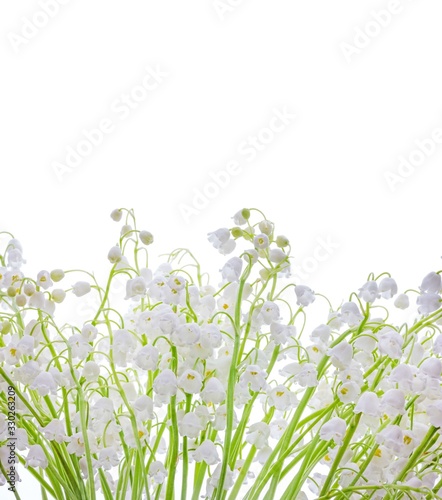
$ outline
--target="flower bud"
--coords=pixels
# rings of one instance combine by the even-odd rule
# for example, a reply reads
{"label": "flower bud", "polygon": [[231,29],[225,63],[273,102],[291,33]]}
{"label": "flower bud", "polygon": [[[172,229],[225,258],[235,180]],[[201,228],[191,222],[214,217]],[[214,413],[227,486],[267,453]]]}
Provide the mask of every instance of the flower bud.
{"label": "flower bud", "polygon": [[276,243],[278,247],[283,248],[289,245],[289,241],[288,238],[283,235],[279,235],[276,239]]}
{"label": "flower bud", "polygon": [[17,306],[22,307],[23,307],[26,305],[27,301],[26,297],[24,294],[20,294],[16,296],[16,302]]}
{"label": "flower bud", "polygon": [[31,296],[35,293],[36,289],[34,284],[32,283],[27,283],[23,286],[23,290],[24,294],[30,297]]}
{"label": "flower bud", "polygon": [[140,239],[143,244],[147,246],[153,243],[154,239],[153,234],[148,231],[142,230],[144,231],[140,231],[139,236]]}
{"label": "flower bud", "polygon": [[118,246],[114,246],[109,250],[108,255],[108,260],[113,264],[120,262],[122,257],[122,253],[120,247]]}
{"label": "flower bud", "polygon": [[8,334],[11,330],[11,326],[10,322],[6,321],[5,321],[0,324],[0,332],[4,335]]}
{"label": "flower bud", "polygon": [[121,209],[114,209],[111,213],[110,215],[111,217],[115,222],[119,222],[121,220],[123,213]]}
{"label": "flower bud", "polygon": [[132,231],[132,226],[128,224],[126,224],[122,226],[120,233],[121,237],[128,237],[130,232]]}
{"label": "flower bud", "polygon": [[262,281],[267,281],[269,279],[270,275],[270,270],[265,268],[259,271],[260,276]]}
{"label": "flower bud", "polygon": [[62,303],[64,300],[66,296],[66,294],[64,290],[60,289],[56,289],[52,290],[52,300],[57,303]]}
{"label": "flower bud", "polygon": [[55,269],[51,271],[50,275],[51,279],[55,282],[59,282],[60,281],[64,278],[65,274],[63,270],[61,269]]}
{"label": "flower bud", "polygon": [[80,282],[75,283],[72,288],[72,292],[78,297],[85,295],[91,291],[91,287],[89,283],[82,281],[78,281]]}
{"label": "flower bud", "polygon": [[9,286],[7,289],[7,295],[10,297],[15,297],[17,293],[18,289],[17,289],[13,286]]}
{"label": "flower bud", "polygon": [[394,303],[395,307],[396,307],[403,310],[408,308],[409,306],[409,297],[405,294],[399,294],[396,299]]}
{"label": "flower bud", "polygon": [[231,229],[231,233],[234,238],[238,238],[243,236],[243,231],[242,229],[238,227],[235,227]]}
{"label": "flower bud", "polygon": [[271,262],[275,263],[279,263],[283,261],[287,256],[280,248],[275,248],[270,250],[269,254],[269,258]]}

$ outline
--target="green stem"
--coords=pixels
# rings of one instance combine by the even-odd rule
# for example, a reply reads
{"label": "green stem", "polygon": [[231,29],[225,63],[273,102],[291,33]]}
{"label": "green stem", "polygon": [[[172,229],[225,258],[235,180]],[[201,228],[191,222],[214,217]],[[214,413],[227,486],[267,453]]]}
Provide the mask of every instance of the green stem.
{"label": "green stem", "polygon": [[[181,500],[186,500],[187,494],[187,489],[188,467],[188,440],[187,436],[183,436],[183,464],[182,479]],[[190,411],[192,396],[191,394],[186,394],[186,403],[185,412],[187,413]]]}
{"label": "green stem", "polygon": [[216,490],[216,500],[221,500],[223,496],[225,479],[227,472],[227,468],[229,463],[232,437],[234,409],[234,395],[237,378],[237,368],[238,358],[241,336],[241,308],[243,292],[246,280],[249,276],[252,264],[250,262],[240,280],[238,294],[235,309],[235,319],[234,317],[235,330],[234,347],[232,355],[232,359],[229,372],[227,396],[226,397],[226,409],[227,413],[226,420],[226,428],[225,432],[223,456],[219,481]]}
{"label": "green stem", "polygon": [[[170,429],[170,444],[168,458],[168,476],[166,490],[166,498],[169,500],[174,500],[174,485],[177,465],[178,457],[179,445],[178,428],[176,406],[176,395],[171,397],[169,407],[171,424]],[[172,357],[171,362],[171,370],[176,374],[178,362],[177,347],[172,345],[171,348]]]}
{"label": "green stem", "polygon": [[338,467],[346,450],[347,449],[356,430],[362,415],[363,414],[359,413],[354,416],[350,425],[348,429],[344,440],[342,445],[341,445],[328,474],[320,493],[320,497],[321,496],[328,492],[330,489],[331,482],[335,480],[335,474]]}

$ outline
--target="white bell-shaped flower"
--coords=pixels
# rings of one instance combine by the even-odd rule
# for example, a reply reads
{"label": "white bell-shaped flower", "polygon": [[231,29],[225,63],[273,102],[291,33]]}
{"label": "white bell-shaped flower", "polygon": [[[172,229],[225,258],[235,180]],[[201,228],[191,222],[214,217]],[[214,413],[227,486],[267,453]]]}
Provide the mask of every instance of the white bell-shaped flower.
{"label": "white bell-shaped flower", "polygon": [[316,387],[318,384],[317,374],[317,370],[316,366],[312,363],[302,363],[294,377],[294,380],[302,387]]}
{"label": "white bell-shaped flower", "polygon": [[338,397],[343,404],[351,403],[355,402],[359,395],[361,391],[360,386],[355,382],[350,380],[345,382],[338,388],[337,393]]}
{"label": "white bell-shaped flower", "polygon": [[68,342],[71,348],[72,356],[78,359],[85,359],[89,353],[92,349],[92,348],[88,341],[80,334],[75,334],[68,338]]}
{"label": "white bell-shaped flower", "polygon": [[431,403],[427,408],[427,414],[430,420],[430,422],[434,427],[438,428],[442,427],[442,398]]}
{"label": "white bell-shaped flower", "polygon": [[84,364],[83,368],[82,375],[88,382],[95,382],[98,380],[100,373],[100,366],[94,361],[88,361]]}
{"label": "white bell-shaped flower", "polygon": [[191,346],[195,344],[199,341],[201,333],[200,326],[196,323],[187,323],[180,326],[177,330],[172,333],[171,338],[174,343],[179,346]]}
{"label": "white bell-shaped flower", "polygon": [[98,334],[98,330],[96,327],[89,323],[87,323],[82,327],[81,334],[83,338],[89,342],[91,342],[96,339]]}
{"label": "white bell-shaped flower", "polygon": [[405,310],[406,309],[409,307],[409,299],[408,295],[404,294],[399,294],[395,300],[394,305],[399,309]]}
{"label": "white bell-shaped flower", "polygon": [[406,364],[399,364],[392,370],[388,378],[390,382],[398,384],[399,388],[406,391],[411,391],[413,382],[414,376],[416,372],[416,368]]}
{"label": "white bell-shaped flower", "polygon": [[142,243],[147,246],[152,244],[154,241],[154,237],[151,232],[150,232],[146,230],[142,230],[139,234],[139,238]]}
{"label": "white bell-shaped flower", "polygon": [[119,222],[121,220],[123,213],[122,209],[118,208],[119,209],[115,209],[111,212],[110,216],[115,222]]}
{"label": "white bell-shaped flower", "polygon": [[230,233],[229,229],[225,228],[221,228],[217,230],[208,234],[208,240],[222,255],[226,255],[230,253],[235,249],[236,245],[236,241],[230,238]]}
{"label": "white bell-shaped flower", "polygon": [[378,334],[378,345],[379,351],[382,355],[386,355],[393,359],[400,359],[402,355],[402,348],[404,341],[403,337],[397,332],[391,328],[385,327]]}
{"label": "white bell-shaped flower", "polygon": [[288,425],[288,423],[285,419],[281,418],[277,418],[272,420],[269,425],[270,427],[270,437],[277,440],[281,438],[284,432]]}
{"label": "white bell-shaped flower", "polygon": [[157,347],[152,345],[145,345],[137,352],[134,358],[134,363],[139,367],[144,370],[151,370],[153,371],[157,369],[159,356],[159,352]]}
{"label": "white bell-shaped flower", "polygon": [[268,444],[268,439],[270,435],[270,430],[269,425],[264,422],[258,422],[251,425],[247,431],[246,440],[249,443],[253,445],[258,449],[262,448]]}
{"label": "white bell-shaped flower", "polygon": [[57,385],[51,373],[47,372],[40,372],[30,385],[31,389],[36,389],[41,396],[46,396],[50,394],[56,394],[57,389]]}
{"label": "white bell-shaped flower", "polygon": [[314,302],[315,298],[314,291],[310,288],[308,286],[302,285],[298,285],[296,286],[295,287],[295,292],[297,299],[297,305],[303,306],[307,306]]}
{"label": "white bell-shaped flower", "polygon": [[354,413],[362,413],[362,414],[374,417],[380,417],[381,415],[380,407],[380,403],[376,393],[369,391],[362,393],[354,409]]}
{"label": "white bell-shaped flower", "polygon": [[48,465],[48,459],[47,459],[43,449],[40,445],[36,444],[37,445],[31,445],[29,448],[28,454],[26,458],[26,462],[25,467],[41,468],[45,469]]}
{"label": "white bell-shaped flower", "polygon": [[108,253],[108,259],[110,263],[115,264],[121,261],[123,256],[122,253],[121,248],[118,246],[112,246]]}
{"label": "white bell-shaped flower", "polygon": [[98,467],[102,467],[105,470],[110,470],[114,467],[118,466],[120,462],[120,459],[118,455],[117,450],[113,447],[102,448],[99,452],[99,458],[97,463]]}
{"label": "white bell-shaped flower", "polygon": [[141,395],[143,396],[138,397],[133,404],[133,407],[137,414],[137,417],[142,421],[153,420],[155,416],[153,410],[153,402],[150,397],[146,395]]}
{"label": "white bell-shaped flower", "polygon": [[198,415],[194,412],[188,412],[179,420],[178,424],[179,432],[181,436],[186,436],[190,438],[196,439],[204,428]]}
{"label": "white bell-shaped flower", "polygon": [[37,275],[37,285],[46,290],[52,286],[53,284],[49,272],[45,270],[41,270]]}
{"label": "white bell-shaped flower", "polygon": [[327,353],[330,357],[332,364],[339,369],[344,369],[349,366],[352,360],[353,354],[353,347],[346,341],[342,341],[332,348],[328,349]]}
{"label": "white bell-shaped flower", "polygon": [[196,462],[200,462],[204,461],[208,465],[214,465],[221,461],[220,460],[218,452],[214,443],[210,440],[205,440],[200,444],[192,454],[193,458]]}
{"label": "white bell-shaped flower", "polygon": [[441,307],[441,297],[436,293],[427,292],[429,293],[422,293],[417,299],[417,304],[419,305],[418,312],[424,316],[428,315],[437,310]]}
{"label": "white bell-shaped flower", "polygon": [[389,425],[381,430],[375,437],[377,443],[382,445],[396,454],[399,454],[402,449],[404,445],[404,437],[403,430],[397,425]]}
{"label": "white bell-shaped flower", "polygon": [[437,294],[441,291],[442,285],[442,280],[441,275],[434,272],[431,272],[425,276],[420,287],[421,292],[424,292],[433,294]]}
{"label": "white bell-shaped flower", "polygon": [[405,396],[402,390],[398,389],[389,389],[381,398],[380,407],[381,411],[389,417],[393,418],[399,415],[403,415],[405,412]]}
{"label": "white bell-shaped flower", "polygon": [[40,366],[35,360],[30,360],[23,364],[19,367],[15,369],[15,376],[17,381],[23,383],[21,384],[30,385],[34,381],[37,376],[41,371]]}
{"label": "white bell-shaped flower", "polygon": [[153,389],[155,393],[161,396],[172,396],[176,394],[177,390],[177,380],[175,374],[170,369],[165,369],[154,379]]}
{"label": "white bell-shaped flower", "polygon": [[224,401],[226,397],[226,392],[223,385],[219,379],[215,377],[211,377],[205,384],[203,391],[201,393],[201,398],[206,404],[210,403],[214,404],[218,404]]}
{"label": "white bell-shaped flower", "polygon": [[215,249],[218,249],[229,240],[230,236],[230,232],[228,228],[221,228],[213,232],[209,233],[208,234],[208,238],[209,242],[213,245]]}
{"label": "white bell-shaped flower", "polygon": [[423,361],[419,368],[421,373],[435,379],[440,379],[442,371],[442,363],[440,359],[436,358],[428,358]]}
{"label": "white bell-shaped flower", "polygon": [[282,385],[278,385],[270,390],[268,393],[268,401],[270,406],[274,406],[277,410],[285,412],[292,409],[298,405],[298,401],[295,394],[289,390],[286,386]]}
{"label": "white bell-shaped flower", "polygon": [[433,350],[434,354],[439,355],[441,355],[442,353],[442,334],[438,334],[440,335],[436,336],[435,341],[434,339]]}
{"label": "white bell-shaped flower", "polygon": [[91,291],[91,286],[88,282],[82,281],[77,281],[72,287],[72,291],[75,296],[79,297],[83,296],[87,294]]}
{"label": "white bell-shaped flower", "polygon": [[350,326],[354,326],[359,324],[362,319],[362,315],[358,307],[355,303],[351,302],[346,302],[341,306],[340,316],[343,321]]}
{"label": "white bell-shaped flower", "polygon": [[391,298],[397,293],[398,289],[396,281],[393,278],[389,277],[384,277],[379,284],[379,292],[382,298],[389,299]]}
{"label": "white bell-shaped flower", "polygon": [[320,438],[326,441],[333,440],[337,445],[341,445],[344,436],[346,431],[346,421],[339,417],[334,417],[324,424],[323,424],[319,432]]}
{"label": "white bell-shaped flower", "polygon": [[262,250],[268,248],[269,244],[269,238],[266,234],[262,233],[257,235],[256,235],[253,240],[254,245],[256,249]]}
{"label": "white bell-shaped flower", "polygon": [[146,285],[145,281],[143,277],[140,276],[132,279],[129,279],[126,283],[126,294],[125,299],[136,298],[134,299],[139,299],[145,296],[146,292]]}
{"label": "white bell-shaped flower", "polygon": [[243,384],[250,384],[251,391],[259,391],[266,387],[266,381],[267,373],[258,366],[256,365],[250,365],[245,368],[245,372],[241,375],[240,379]]}
{"label": "white bell-shaped flower", "polygon": [[238,257],[233,257],[228,260],[221,270],[222,278],[229,282],[234,282],[238,281],[241,275],[242,268],[243,264],[243,260]]}
{"label": "white bell-shaped flower", "polygon": [[[85,453],[85,443],[84,436],[82,432],[77,432],[72,435],[70,441],[67,446],[67,450],[69,454],[74,454],[78,457],[82,457]],[[91,453],[97,453],[97,439],[95,433],[90,430],[87,430],[87,435]]]}
{"label": "white bell-shaped flower", "polygon": [[260,313],[262,319],[265,324],[270,325],[273,321],[277,321],[280,316],[280,311],[278,306],[275,302],[267,301],[263,303],[261,308]]}
{"label": "white bell-shaped flower", "polygon": [[235,224],[241,226],[241,225],[245,225],[250,217],[250,210],[246,209],[239,210],[241,211],[236,212],[234,216],[233,215],[233,220]]}
{"label": "white bell-shaped flower", "polygon": [[[213,492],[218,485],[220,479],[221,473],[221,464],[218,464],[215,469],[211,477],[207,479],[206,486],[206,491],[205,498],[211,498]],[[229,490],[232,486],[234,481],[233,476],[233,472],[229,466],[227,468],[226,477],[225,475],[223,490]]]}
{"label": "white bell-shaped flower", "polygon": [[271,262],[278,264],[282,262],[287,258],[287,254],[282,250],[279,248],[271,248],[269,252],[269,258]]}
{"label": "white bell-shaped flower", "polygon": [[367,281],[359,290],[359,297],[363,299],[365,302],[369,303],[373,303],[379,296],[379,294],[378,285],[376,281]]}
{"label": "white bell-shaped flower", "polygon": [[313,342],[317,342],[318,340],[325,345],[328,345],[330,338],[331,333],[331,329],[329,325],[323,324],[322,324],[318,326],[311,332],[310,337],[310,338]]}
{"label": "white bell-shaped flower", "polygon": [[150,465],[148,473],[149,477],[153,480],[155,484],[163,484],[167,475],[167,471],[163,463],[159,461],[153,461]]}
{"label": "white bell-shaped flower", "polygon": [[55,441],[61,444],[62,443],[70,440],[66,433],[65,426],[61,420],[55,418],[50,421],[45,427],[39,428],[47,440],[51,441]]}
{"label": "white bell-shaped flower", "polygon": [[178,387],[186,393],[191,394],[195,394],[199,393],[202,387],[202,378],[200,374],[195,370],[187,369],[183,373],[178,380]]}
{"label": "white bell-shaped flower", "polygon": [[270,326],[271,340],[277,345],[283,345],[287,342],[289,337],[295,337],[297,331],[295,325],[286,325],[276,322],[272,322]]}
{"label": "white bell-shaped flower", "polygon": [[91,408],[91,414],[92,418],[99,420],[106,423],[113,419],[114,411],[114,405],[111,399],[107,397],[100,397]]}

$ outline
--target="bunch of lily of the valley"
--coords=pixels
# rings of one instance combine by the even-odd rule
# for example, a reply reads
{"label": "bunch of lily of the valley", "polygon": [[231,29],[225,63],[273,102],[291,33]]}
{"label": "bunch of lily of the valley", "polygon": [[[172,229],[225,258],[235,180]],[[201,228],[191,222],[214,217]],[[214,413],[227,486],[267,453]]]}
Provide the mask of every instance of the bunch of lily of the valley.
{"label": "bunch of lily of the valley", "polygon": [[[24,492],[23,470],[30,472],[41,490],[34,498],[77,499],[242,499],[441,499],[442,345],[441,272],[429,272],[418,288],[399,293],[397,282],[387,273],[372,275],[337,308],[323,296],[290,278],[290,243],[258,209],[243,209],[234,215],[232,225],[209,233],[208,240],[223,257],[220,273],[209,282],[194,253],[182,248],[173,252],[158,266],[149,266],[147,247],[153,243],[152,233],[137,228],[133,210],[115,209],[110,217],[121,224],[116,244],[108,252],[109,277],[100,285],[92,273],[75,270],[43,270],[32,276],[25,275],[22,246],[9,232],[0,255],[0,478],[3,499]],[[58,322],[59,312],[70,303],[92,296],[96,296],[96,310],[85,322],[83,316],[68,323]],[[126,300],[113,304],[112,281],[125,280]],[[10,460],[13,439],[14,459]]]}

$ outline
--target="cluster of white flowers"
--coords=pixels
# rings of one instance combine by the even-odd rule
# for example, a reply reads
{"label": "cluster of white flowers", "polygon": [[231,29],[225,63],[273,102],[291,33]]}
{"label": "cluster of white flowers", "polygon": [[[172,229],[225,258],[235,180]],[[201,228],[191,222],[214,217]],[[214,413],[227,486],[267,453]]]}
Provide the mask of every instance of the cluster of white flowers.
{"label": "cluster of white flowers", "polygon": [[[198,262],[190,251],[180,248],[156,268],[148,267],[147,248],[154,240],[151,232],[138,230],[133,212],[117,208],[110,216],[122,225],[118,242],[107,254],[111,268],[107,285],[101,287],[90,272],[67,283],[79,271],[42,270],[35,276],[26,276],[22,270],[25,261],[20,243],[11,236],[0,258],[0,485],[10,486],[10,439],[14,439],[15,489],[20,492],[19,463],[32,470],[49,497],[95,499],[97,490],[107,499],[170,499],[181,489],[181,498],[240,499],[305,499],[308,490],[319,499],[419,499],[442,498],[442,484],[440,462],[442,415],[442,346],[441,271],[427,274],[418,289],[399,294],[397,282],[389,275],[371,276],[351,298],[335,309],[328,303],[322,323],[313,318],[325,303],[306,285],[290,281],[290,243],[260,211],[244,209],[233,216],[234,226],[209,233],[208,240],[221,255],[237,254],[223,262],[217,287],[205,281]],[[59,308],[88,294],[97,294],[100,306],[86,323],[59,325],[56,320]],[[125,310],[117,310],[109,299],[110,284],[117,277],[126,279]],[[398,326],[389,318],[392,311],[412,310],[413,297],[418,312]]]}

